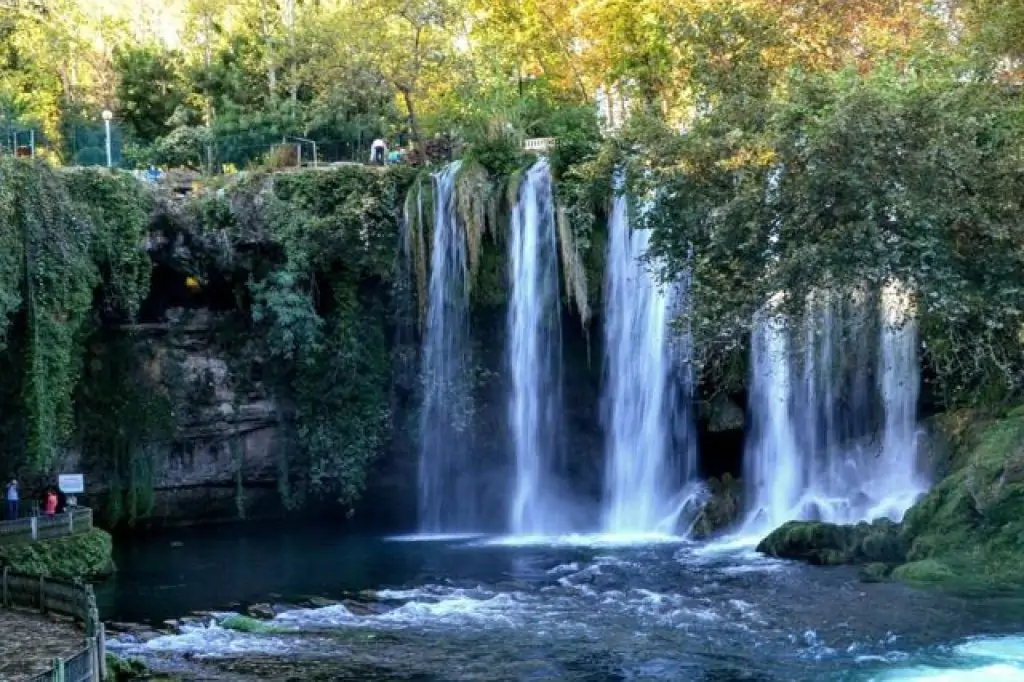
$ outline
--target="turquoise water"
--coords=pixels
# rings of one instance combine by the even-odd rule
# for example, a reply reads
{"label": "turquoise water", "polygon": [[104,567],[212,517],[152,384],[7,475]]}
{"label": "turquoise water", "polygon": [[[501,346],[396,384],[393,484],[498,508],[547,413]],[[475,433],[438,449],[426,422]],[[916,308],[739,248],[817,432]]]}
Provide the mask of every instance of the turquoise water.
{"label": "turquoise water", "polygon": [[[345,536],[325,527],[298,532],[287,529],[193,531],[136,542],[119,550],[119,576],[99,593],[105,619],[159,622],[201,610],[211,612],[185,622],[173,632],[144,642],[125,637],[111,645],[114,650],[142,657],[157,669],[177,672],[191,679],[481,680],[690,680],[711,681],[1024,680],[1024,607],[1010,599],[967,599],[890,584],[861,584],[852,569],[812,567],[760,557],[746,545],[700,545],[662,537],[620,538],[581,536],[554,538],[374,538]],[[274,604],[277,614],[263,633],[241,633],[219,627],[224,618],[254,602]],[[348,603],[297,608],[309,594],[341,599],[371,589]]]}

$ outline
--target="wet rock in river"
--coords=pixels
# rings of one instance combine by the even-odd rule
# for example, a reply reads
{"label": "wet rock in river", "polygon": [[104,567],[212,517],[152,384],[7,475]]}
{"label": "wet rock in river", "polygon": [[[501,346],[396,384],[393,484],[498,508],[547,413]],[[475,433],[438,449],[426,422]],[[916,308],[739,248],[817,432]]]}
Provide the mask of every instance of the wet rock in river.
{"label": "wet rock in river", "polygon": [[276,614],[274,608],[268,604],[262,603],[249,606],[246,610],[246,614],[250,617],[263,620],[269,620],[274,618]]}

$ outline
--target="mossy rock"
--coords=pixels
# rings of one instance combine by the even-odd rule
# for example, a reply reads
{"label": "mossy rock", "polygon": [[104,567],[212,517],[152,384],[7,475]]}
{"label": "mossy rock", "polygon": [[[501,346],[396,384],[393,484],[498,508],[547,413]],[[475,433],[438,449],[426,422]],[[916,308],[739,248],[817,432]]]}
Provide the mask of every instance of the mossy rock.
{"label": "mossy rock", "polygon": [[119,682],[130,680],[147,679],[150,677],[150,672],[145,664],[141,661],[137,659],[128,657],[121,657],[115,654],[107,652],[106,657],[106,665],[109,678]]}
{"label": "mossy rock", "polygon": [[933,559],[925,559],[904,564],[896,568],[893,572],[893,577],[911,583],[940,583],[947,582],[955,577],[954,571],[944,563]]}
{"label": "mossy rock", "polygon": [[872,563],[889,564],[902,563],[906,554],[906,543],[899,525],[887,520],[879,520],[869,524],[843,525],[819,522],[801,521],[788,522],[771,533],[759,543],[757,550],[774,557],[801,560],[817,565],[834,565]]}
{"label": "mossy rock", "polygon": [[888,564],[876,562],[862,565],[858,574],[860,580],[867,583],[878,582],[882,582],[888,580],[892,573],[893,567]]}
{"label": "mossy rock", "polygon": [[87,580],[107,576],[115,570],[112,555],[112,540],[110,534],[103,530],[94,528],[86,532],[49,540],[32,541],[9,544],[0,544],[0,566],[8,566],[12,572],[69,580],[78,578]]}
{"label": "mossy rock", "polygon": [[742,510],[742,494],[743,490],[741,481],[726,473],[719,479],[708,479],[707,484],[710,495],[698,514],[692,528],[691,535],[696,539],[702,539],[710,537],[730,527],[738,520]]}

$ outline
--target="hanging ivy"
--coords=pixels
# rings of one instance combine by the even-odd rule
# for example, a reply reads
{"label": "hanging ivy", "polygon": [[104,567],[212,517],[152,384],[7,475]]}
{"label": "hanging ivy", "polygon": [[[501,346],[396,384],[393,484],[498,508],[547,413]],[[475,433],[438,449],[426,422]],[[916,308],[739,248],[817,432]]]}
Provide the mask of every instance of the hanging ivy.
{"label": "hanging ivy", "polygon": [[14,193],[14,221],[23,241],[23,294],[28,328],[25,364],[24,401],[27,425],[27,460],[36,470],[45,470],[53,459],[60,444],[70,436],[74,424],[71,399],[79,374],[80,352],[85,323],[91,310],[93,290],[100,278],[91,253],[93,226],[73,213],[70,199],[55,175],[43,165],[16,161],[11,167],[12,188]]}

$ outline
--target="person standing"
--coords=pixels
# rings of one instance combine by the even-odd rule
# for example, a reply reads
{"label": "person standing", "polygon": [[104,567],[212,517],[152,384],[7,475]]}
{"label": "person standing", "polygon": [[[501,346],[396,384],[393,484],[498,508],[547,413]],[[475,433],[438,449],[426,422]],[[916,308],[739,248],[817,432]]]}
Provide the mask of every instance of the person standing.
{"label": "person standing", "polygon": [[6,487],[5,494],[6,510],[5,516],[7,520],[17,520],[19,513],[19,491],[18,484],[16,479],[11,479]]}
{"label": "person standing", "polygon": [[371,145],[371,153],[370,160],[371,164],[384,164],[385,162],[387,151],[387,143],[381,138],[376,138]]}
{"label": "person standing", "polygon": [[53,517],[56,513],[58,502],[57,494],[51,487],[46,494],[44,512],[47,517]]}

